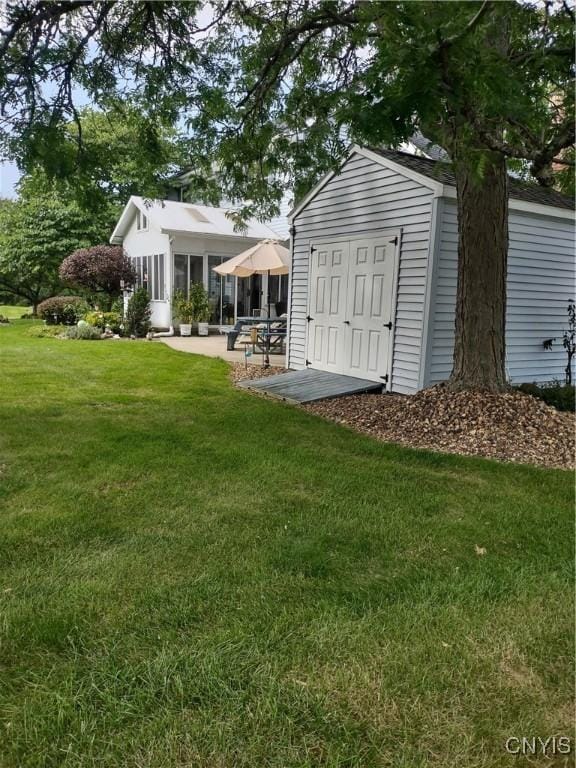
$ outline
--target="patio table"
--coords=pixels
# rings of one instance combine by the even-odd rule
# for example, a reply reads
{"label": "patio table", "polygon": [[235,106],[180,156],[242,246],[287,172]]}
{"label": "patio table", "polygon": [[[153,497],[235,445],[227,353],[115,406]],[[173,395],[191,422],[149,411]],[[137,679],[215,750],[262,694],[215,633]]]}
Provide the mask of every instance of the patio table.
{"label": "patio table", "polygon": [[281,347],[286,336],[287,328],[287,318],[269,318],[239,317],[236,323],[231,331],[227,332],[227,347],[228,351],[233,351],[235,343],[243,328],[247,326],[251,328],[255,327],[258,331],[258,340],[257,344],[264,349],[269,345],[269,349]]}

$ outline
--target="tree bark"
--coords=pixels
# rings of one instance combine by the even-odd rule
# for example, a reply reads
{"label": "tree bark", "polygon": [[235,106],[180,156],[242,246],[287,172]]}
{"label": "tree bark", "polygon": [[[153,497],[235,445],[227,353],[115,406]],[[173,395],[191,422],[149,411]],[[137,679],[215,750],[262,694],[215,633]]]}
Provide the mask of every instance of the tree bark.
{"label": "tree bark", "polygon": [[459,237],[458,244],[458,274],[455,325],[455,340],[453,370],[447,386],[452,390],[479,390],[497,392],[507,389],[505,366],[505,329],[508,234],[508,197],[506,164],[504,156],[496,153],[490,156],[480,178],[471,168],[469,160],[455,158]]}

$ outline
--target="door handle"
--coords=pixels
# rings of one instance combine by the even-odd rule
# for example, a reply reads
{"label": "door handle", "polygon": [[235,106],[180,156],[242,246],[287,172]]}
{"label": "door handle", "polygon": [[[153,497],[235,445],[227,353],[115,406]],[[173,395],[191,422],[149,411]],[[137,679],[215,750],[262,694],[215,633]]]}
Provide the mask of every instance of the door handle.
{"label": "door handle", "polygon": [[350,321],[346,320],[342,322],[344,322],[344,324],[350,325]]}
{"label": "door handle", "polygon": [[393,325],[391,321],[387,322],[389,323],[384,324],[384,327],[388,328],[390,330],[392,329]]}

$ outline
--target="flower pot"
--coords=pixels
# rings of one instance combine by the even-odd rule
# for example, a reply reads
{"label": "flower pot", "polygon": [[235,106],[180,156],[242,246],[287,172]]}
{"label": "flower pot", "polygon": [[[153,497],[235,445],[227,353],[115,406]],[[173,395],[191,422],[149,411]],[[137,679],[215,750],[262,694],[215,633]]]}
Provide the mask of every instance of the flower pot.
{"label": "flower pot", "polygon": [[181,323],[180,326],[180,335],[183,336],[191,336],[192,332],[192,326],[191,324]]}
{"label": "flower pot", "polygon": [[205,322],[199,322],[198,325],[198,335],[201,336],[208,336],[209,332],[209,323]]}

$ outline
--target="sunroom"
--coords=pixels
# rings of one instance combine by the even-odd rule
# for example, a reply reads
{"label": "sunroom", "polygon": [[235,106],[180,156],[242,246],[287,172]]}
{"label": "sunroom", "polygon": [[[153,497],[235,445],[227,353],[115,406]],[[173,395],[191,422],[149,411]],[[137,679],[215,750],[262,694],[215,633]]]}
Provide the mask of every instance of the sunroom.
{"label": "sunroom", "polygon": [[168,328],[173,324],[171,300],[175,291],[180,290],[187,294],[192,282],[202,282],[208,291],[211,309],[210,326],[216,327],[233,324],[238,317],[258,316],[266,305],[269,289],[273,308],[279,316],[286,311],[288,295],[288,276],[255,275],[249,278],[220,277],[212,268],[266,238],[281,239],[272,229],[264,224],[251,220],[241,232],[235,231],[234,226],[225,209],[170,201],[146,201],[140,197],[131,197],[123,212],[111,237],[111,243],[122,245],[128,257],[133,260],[137,275],[137,285],[146,287],[150,295],[153,327]]}

